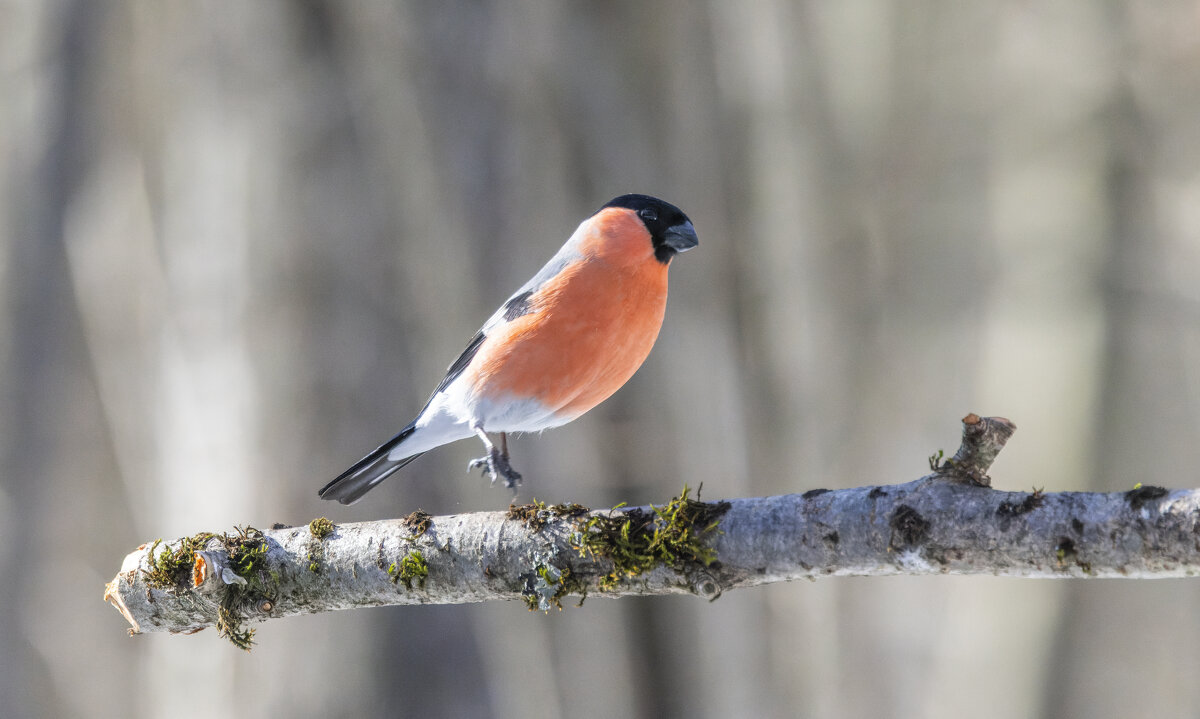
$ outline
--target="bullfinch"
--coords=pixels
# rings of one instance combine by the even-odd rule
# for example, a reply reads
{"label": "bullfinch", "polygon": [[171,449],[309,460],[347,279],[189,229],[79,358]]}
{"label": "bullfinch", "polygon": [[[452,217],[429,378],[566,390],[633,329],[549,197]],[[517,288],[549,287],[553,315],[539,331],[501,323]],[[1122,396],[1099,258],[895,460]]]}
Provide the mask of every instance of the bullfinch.
{"label": "bullfinch", "polygon": [[[583,222],[550,261],[513,295],[485,323],[454,362],[414,421],[319,490],[320,498],[350,504],[423,453],[447,443],[477,435],[487,452],[467,468],[482,468],[493,482],[502,477],[506,487],[515,488],[522,478],[509,463],[506,433],[539,431],[569,423],[614,393],[635,373],[650,352],[663,322],[668,286],[668,266],[675,255],[699,244],[691,220],[674,205],[650,196],[627,193],[612,200]],[[495,444],[487,433],[499,434]]]}

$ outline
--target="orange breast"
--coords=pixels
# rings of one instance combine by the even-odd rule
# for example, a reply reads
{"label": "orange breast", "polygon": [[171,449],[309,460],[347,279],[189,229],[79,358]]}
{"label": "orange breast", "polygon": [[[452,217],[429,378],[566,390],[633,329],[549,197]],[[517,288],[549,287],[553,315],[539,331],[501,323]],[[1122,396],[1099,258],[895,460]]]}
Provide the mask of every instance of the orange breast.
{"label": "orange breast", "polygon": [[637,218],[615,213],[596,223],[595,237],[587,237],[581,248],[585,258],[569,267],[530,298],[533,311],[495,330],[472,363],[476,392],[487,397],[511,396],[535,399],[544,406],[572,420],[611,395],[632,376],[649,354],[663,321],[667,296],[667,266],[654,258],[649,236]]}

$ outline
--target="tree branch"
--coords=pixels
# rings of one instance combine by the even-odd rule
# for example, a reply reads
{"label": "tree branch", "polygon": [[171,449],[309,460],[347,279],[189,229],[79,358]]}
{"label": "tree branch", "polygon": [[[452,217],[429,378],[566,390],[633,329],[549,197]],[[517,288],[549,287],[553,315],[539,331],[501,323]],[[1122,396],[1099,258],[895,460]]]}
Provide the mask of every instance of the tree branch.
{"label": "tree branch", "polygon": [[495,512],[434,517],[418,512],[404,519],[337,525],[317,519],[309,526],[208,534],[145,545],[129,555],[104,595],[132,624],[131,633],[161,631],[190,633],[213,625],[240,646],[249,646],[251,633],[242,625],[282,616],[388,604],[453,603],[522,599],[532,608],[550,609],[567,596],[693,594],[710,600],[731,589],[802,578],[903,574],[982,574],[1033,577],[1181,577],[1200,573],[1200,490],[1169,490],[1149,486],[1118,493],[1003,492],[990,489],[986,471],[1015,428],[1007,419],[965,417],[962,448],[946,463],[931,457],[934,473],[905,484],[838,490],[816,489],[800,494],[704,503],[683,494],[663,506],[591,511],[577,505],[526,505]]}

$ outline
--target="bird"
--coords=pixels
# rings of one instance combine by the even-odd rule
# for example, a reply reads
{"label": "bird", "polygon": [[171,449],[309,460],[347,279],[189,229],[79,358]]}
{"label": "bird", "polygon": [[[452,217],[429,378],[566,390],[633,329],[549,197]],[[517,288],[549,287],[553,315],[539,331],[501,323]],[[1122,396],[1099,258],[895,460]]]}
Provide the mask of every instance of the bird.
{"label": "bird", "polygon": [[418,415],[396,435],[355,463],[319,491],[319,497],[349,505],[422,454],[437,447],[474,436],[482,441],[486,455],[469,463],[468,472],[480,467],[495,485],[500,478],[515,493],[523,477],[510,466],[507,434],[540,431],[569,423],[616,392],[643,364],[658,336],[665,313],[668,268],[674,256],[699,245],[693,222],[676,206],[650,195],[626,194],[614,198],[581,223],[557,253],[486,321],[447,371]]}

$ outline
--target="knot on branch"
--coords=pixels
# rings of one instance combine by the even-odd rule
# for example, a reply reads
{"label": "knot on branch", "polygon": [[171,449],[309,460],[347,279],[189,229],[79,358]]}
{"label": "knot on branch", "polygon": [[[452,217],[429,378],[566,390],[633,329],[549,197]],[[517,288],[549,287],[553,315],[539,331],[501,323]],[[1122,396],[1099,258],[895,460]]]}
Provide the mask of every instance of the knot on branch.
{"label": "knot on branch", "polygon": [[961,483],[965,483],[984,487],[992,486],[987,471],[1016,429],[1016,425],[1004,417],[981,417],[972,413],[963,418],[963,436],[961,445],[953,457],[939,464],[933,462],[936,475]]}

